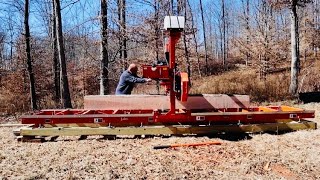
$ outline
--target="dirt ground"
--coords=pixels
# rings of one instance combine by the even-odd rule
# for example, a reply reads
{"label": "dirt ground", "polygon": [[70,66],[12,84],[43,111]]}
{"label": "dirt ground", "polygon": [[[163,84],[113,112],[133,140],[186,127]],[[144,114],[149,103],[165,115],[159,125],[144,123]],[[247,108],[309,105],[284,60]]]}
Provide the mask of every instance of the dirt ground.
{"label": "dirt ground", "polygon": [[[90,137],[86,140],[79,141],[76,137],[58,138],[57,142],[35,143],[20,143],[15,140],[12,132],[13,128],[0,128],[0,179],[320,179],[320,130],[301,131],[288,133],[280,135],[264,134],[258,134],[241,137],[237,140],[224,136],[212,138],[204,137],[180,137],[160,138],[160,137],[140,139],[125,138],[114,140],[102,140],[97,136]],[[217,145],[196,147],[154,150],[152,146],[177,143],[206,142],[209,141],[220,141],[223,145]],[[298,106],[311,110],[316,110],[316,122],[320,123],[320,103],[311,103]]]}

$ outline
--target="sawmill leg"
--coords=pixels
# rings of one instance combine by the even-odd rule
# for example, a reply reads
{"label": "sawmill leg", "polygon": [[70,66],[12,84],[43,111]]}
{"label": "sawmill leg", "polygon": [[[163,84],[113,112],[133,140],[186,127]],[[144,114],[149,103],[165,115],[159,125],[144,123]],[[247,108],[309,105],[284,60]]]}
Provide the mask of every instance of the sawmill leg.
{"label": "sawmill leg", "polygon": [[16,137],[17,141],[20,142],[27,142],[40,143],[45,142],[45,138],[43,137],[27,136],[20,136]]}
{"label": "sawmill leg", "polygon": [[83,140],[87,139],[88,136],[86,135],[80,135],[79,139],[77,140]]}
{"label": "sawmill leg", "polygon": [[52,141],[56,141],[59,136],[52,136],[49,141],[54,142]]}
{"label": "sawmill leg", "polygon": [[103,138],[101,139],[110,140],[116,140],[117,137],[114,135],[103,135]]}

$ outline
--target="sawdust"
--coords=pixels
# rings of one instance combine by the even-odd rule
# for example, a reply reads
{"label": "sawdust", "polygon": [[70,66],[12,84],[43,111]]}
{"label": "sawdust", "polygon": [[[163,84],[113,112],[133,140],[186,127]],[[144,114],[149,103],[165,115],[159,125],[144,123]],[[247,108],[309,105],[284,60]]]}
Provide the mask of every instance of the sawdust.
{"label": "sawdust", "polygon": [[[231,141],[223,138],[193,137],[178,137],[162,138],[158,137],[142,139],[124,138],[113,140],[101,140],[99,136],[91,136],[86,140],[79,141],[76,137],[59,137],[56,142],[40,143],[20,143],[15,140],[12,132],[13,128],[0,128],[0,179],[118,179],[320,179],[320,130],[292,132],[280,135],[266,134],[257,134],[239,141]],[[196,147],[154,150],[152,146],[170,144],[206,142],[209,141],[221,141],[223,145],[217,145]],[[316,109],[317,113],[315,121],[320,123],[320,103],[301,105],[305,109]]]}

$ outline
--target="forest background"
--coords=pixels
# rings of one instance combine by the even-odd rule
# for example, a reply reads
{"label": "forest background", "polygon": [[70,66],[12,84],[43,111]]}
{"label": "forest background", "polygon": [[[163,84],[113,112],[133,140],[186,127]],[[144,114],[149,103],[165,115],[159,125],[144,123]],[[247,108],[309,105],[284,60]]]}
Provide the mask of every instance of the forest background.
{"label": "forest background", "polygon": [[[144,64],[151,64],[160,59],[164,59],[163,44],[165,35],[162,30],[164,16],[177,15],[185,16],[185,28],[181,39],[177,47],[177,60],[181,70],[189,73],[191,84],[191,93],[250,94],[252,100],[257,102],[270,101],[280,101],[297,97],[298,92],[307,92],[320,91],[320,11],[320,0],[99,0],[0,0],[0,114],[9,114],[45,108],[81,108],[84,95],[113,94],[121,72],[131,63]],[[134,93],[163,93],[155,83],[137,87]]]}

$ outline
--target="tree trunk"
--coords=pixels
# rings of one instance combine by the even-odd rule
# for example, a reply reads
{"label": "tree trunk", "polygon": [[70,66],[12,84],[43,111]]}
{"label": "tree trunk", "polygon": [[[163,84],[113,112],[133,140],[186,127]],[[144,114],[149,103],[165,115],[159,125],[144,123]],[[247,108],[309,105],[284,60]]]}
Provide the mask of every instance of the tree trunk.
{"label": "tree trunk", "polygon": [[60,70],[61,96],[62,104],[64,108],[72,108],[71,100],[70,95],[69,89],[68,78],[66,67],[66,62],[65,58],[64,45],[62,29],[61,10],[60,5],[60,1],[58,0],[54,0],[55,6],[54,4],[55,9],[55,13],[56,17],[55,16],[56,22],[56,35],[57,41],[58,53],[60,64]]}
{"label": "tree trunk", "polygon": [[268,5],[266,0],[263,0],[262,3],[263,24],[263,31],[264,41],[263,45],[264,47],[263,52],[263,56],[261,59],[261,67],[260,71],[261,71],[260,75],[260,79],[262,80],[266,80],[268,65],[269,67],[269,37],[270,26],[269,19],[270,8]]}
{"label": "tree trunk", "polygon": [[101,33],[100,31],[101,37],[101,46],[100,73],[100,95],[104,95],[109,94],[109,79],[108,74],[109,76],[108,67],[109,62],[108,57],[108,28],[107,9],[107,0],[101,0],[101,11],[100,9],[101,16],[100,14],[101,22]]}
{"label": "tree trunk", "polygon": [[125,64],[125,68],[129,67],[128,66],[127,57],[127,36],[126,21],[126,0],[122,0],[122,19],[123,35],[123,56]]}
{"label": "tree trunk", "polygon": [[201,77],[202,76],[201,71],[201,67],[199,55],[198,50],[198,45],[197,41],[196,34],[194,26],[194,22],[193,15],[189,0],[186,0],[188,4],[189,9],[190,8],[191,24],[192,32],[195,44],[195,48],[197,60],[197,64],[198,68],[197,66],[199,76]]}
{"label": "tree trunk", "polygon": [[[312,27],[316,30],[319,30],[320,25],[320,21],[319,12],[320,11],[319,6],[319,0],[315,0],[314,3],[314,10],[313,17],[314,15],[313,22],[314,26]],[[318,53],[317,53],[319,48],[317,44],[314,41],[314,37],[312,40],[313,48],[314,59],[315,58],[316,58]]]}
{"label": "tree trunk", "polygon": [[118,10],[119,29],[119,43],[120,55],[120,59],[122,62],[122,67],[124,71],[126,69],[128,65],[127,58],[127,46],[126,29],[126,0],[117,0]]}
{"label": "tree trunk", "polygon": [[289,91],[293,96],[297,96],[298,84],[298,78],[300,65],[299,52],[299,38],[298,25],[297,6],[297,0],[293,0],[291,4],[291,9],[290,13],[291,17],[291,51],[292,55],[291,68],[291,79]]}
{"label": "tree trunk", "polygon": [[[190,62],[189,53],[187,45],[186,34],[186,27],[187,11],[187,5],[186,0],[185,0],[184,4],[185,3],[183,7],[184,7],[184,11],[185,23],[184,21],[185,26],[183,36],[184,47],[186,60],[187,66],[187,72],[189,79],[189,85],[191,85],[191,78],[190,80],[191,74],[191,66]],[[179,9],[181,10],[182,8],[180,7]]]}
{"label": "tree trunk", "polygon": [[119,43],[119,58],[122,70],[124,71],[126,69],[124,65],[122,53],[123,49],[123,43],[122,38],[123,40],[122,29],[122,9],[121,11],[122,5],[122,0],[117,0],[118,16],[118,30],[119,35],[118,39]]}
{"label": "tree trunk", "polygon": [[222,5],[221,9],[222,7],[221,11],[222,9],[222,47],[221,45],[222,49],[223,63],[224,68],[225,66],[226,68],[226,24],[225,9],[225,2],[226,1],[222,0],[221,5]]}
{"label": "tree trunk", "polygon": [[202,23],[203,35],[204,39],[205,53],[205,58],[206,74],[208,74],[209,73],[208,60],[207,48],[206,35],[205,25],[204,18],[203,8],[202,4],[202,0],[198,1],[200,2],[200,7],[201,15]]}
{"label": "tree trunk", "polygon": [[159,4],[158,0],[154,0],[154,10],[155,15],[154,17],[155,27],[154,32],[155,30],[155,47],[156,47],[155,49],[156,59],[158,62],[159,58],[159,43],[158,45],[159,39]]}
{"label": "tree trunk", "polygon": [[250,53],[248,48],[250,45],[250,35],[249,37],[250,31],[250,19],[249,21],[250,13],[250,0],[246,0],[246,4],[244,10],[245,21],[246,37],[246,44],[247,48],[245,49],[247,49],[245,55],[246,53],[246,58],[245,63],[247,67],[249,65],[250,57]]}
{"label": "tree trunk", "polygon": [[0,33],[0,67],[3,67],[1,68],[0,69],[0,88],[1,86],[1,79],[2,77],[1,70],[5,69],[4,65],[3,61],[4,63],[4,54],[5,54],[4,52],[5,48],[4,50],[5,38],[5,34],[1,32]]}
{"label": "tree trunk", "polygon": [[173,16],[174,14],[174,0],[171,0],[170,3],[170,16]]}
{"label": "tree trunk", "polygon": [[27,66],[30,83],[31,104],[32,111],[33,110],[37,110],[38,108],[36,102],[36,95],[35,84],[35,80],[32,65],[31,53],[30,40],[31,39],[29,25],[29,0],[25,0],[24,24],[25,28],[25,32],[24,37],[25,35],[26,50]]}
{"label": "tree trunk", "polygon": [[[307,36],[306,38],[307,35],[307,18],[308,14],[307,10],[304,10],[304,34],[303,35],[306,40]],[[307,47],[304,47],[304,53],[303,54],[304,58],[303,58],[305,62],[307,59]]]}
{"label": "tree trunk", "polygon": [[55,95],[54,99],[57,104],[59,103],[60,99],[60,66],[58,58],[57,37],[56,39],[56,21],[55,16],[56,18],[55,9],[55,4],[52,0],[52,20],[51,27],[52,31],[51,32],[52,40],[53,62],[54,80],[54,85]]}

